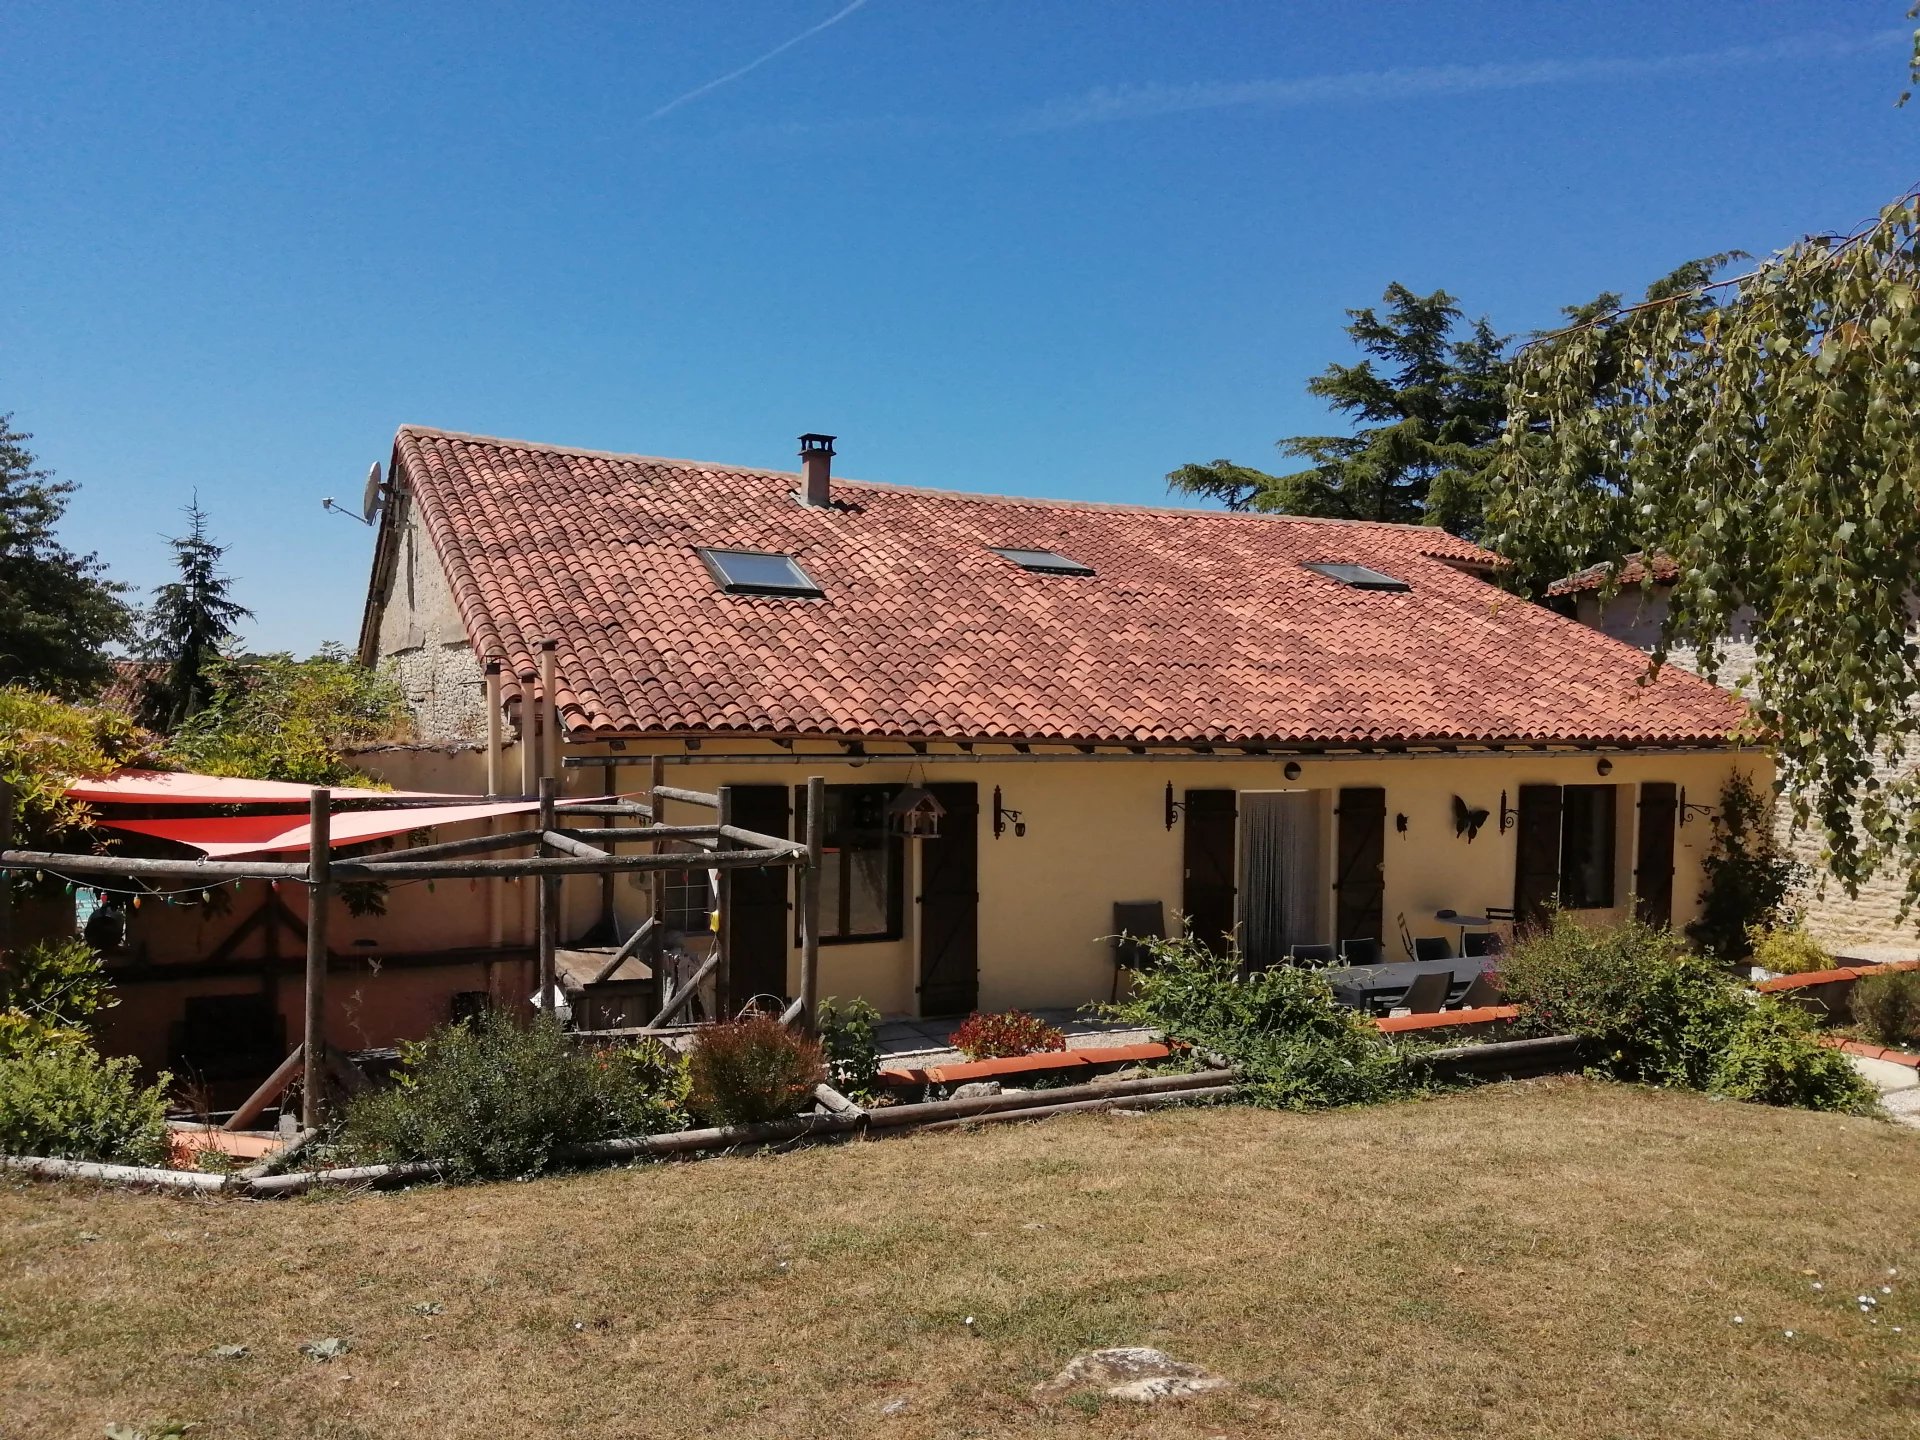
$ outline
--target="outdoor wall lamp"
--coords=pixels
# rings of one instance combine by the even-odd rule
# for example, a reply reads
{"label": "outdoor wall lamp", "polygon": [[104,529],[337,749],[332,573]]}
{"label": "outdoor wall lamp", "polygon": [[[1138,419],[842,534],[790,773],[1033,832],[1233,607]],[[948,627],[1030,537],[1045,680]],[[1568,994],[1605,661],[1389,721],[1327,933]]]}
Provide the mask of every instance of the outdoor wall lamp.
{"label": "outdoor wall lamp", "polygon": [[1165,828],[1171,832],[1185,808],[1184,802],[1176,802],[1174,786],[1169,782],[1165,786],[1164,807]]}
{"label": "outdoor wall lamp", "polygon": [[1301,767],[1298,762],[1288,761],[1283,768],[1283,775],[1287,780],[1292,781],[1299,779],[1302,772]]}
{"label": "outdoor wall lamp", "polygon": [[1025,837],[1026,827],[1021,811],[1008,809],[1003,805],[1001,788],[996,786],[993,793],[993,833],[996,840],[1003,835],[1010,821],[1016,837]]}
{"label": "outdoor wall lamp", "polygon": [[1683,785],[1678,792],[1677,805],[1679,824],[1683,827],[1688,824],[1691,816],[1696,814],[1707,818],[1716,813],[1713,806],[1688,802],[1686,789]]}
{"label": "outdoor wall lamp", "polygon": [[1498,832],[1503,834],[1516,825],[1519,817],[1519,811],[1509,805],[1508,792],[1503,789],[1500,796]]}
{"label": "outdoor wall lamp", "polygon": [[1612,773],[1613,765],[1611,760],[1603,757],[1597,761],[1596,770],[1600,776],[1605,777]]}

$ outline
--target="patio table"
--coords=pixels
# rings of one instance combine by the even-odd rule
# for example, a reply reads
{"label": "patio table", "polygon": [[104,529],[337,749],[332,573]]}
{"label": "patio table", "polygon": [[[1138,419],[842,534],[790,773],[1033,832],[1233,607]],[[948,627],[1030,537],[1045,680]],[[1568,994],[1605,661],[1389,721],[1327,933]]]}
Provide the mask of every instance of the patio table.
{"label": "patio table", "polygon": [[1355,1009],[1383,1008],[1403,996],[1418,976],[1430,973],[1448,973],[1453,982],[1449,990],[1448,1004],[1458,999],[1482,971],[1485,961],[1483,957],[1461,957],[1449,960],[1386,963],[1355,967],[1330,967],[1321,972],[1332,988],[1336,999],[1341,1003]]}

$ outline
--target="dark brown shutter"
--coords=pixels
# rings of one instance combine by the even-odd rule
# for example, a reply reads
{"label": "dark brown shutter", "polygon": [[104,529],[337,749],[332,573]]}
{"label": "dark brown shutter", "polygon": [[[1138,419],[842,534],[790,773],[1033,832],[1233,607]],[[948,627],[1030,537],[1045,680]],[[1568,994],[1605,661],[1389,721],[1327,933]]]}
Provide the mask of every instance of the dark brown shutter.
{"label": "dark brown shutter", "polygon": [[972,783],[944,783],[928,787],[945,812],[939,822],[939,835],[921,839],[920,952],[919,1006],[922,1016],[965,1014],[978,1004],[978,857],[979,807],[977,786]]}
{"label": "dark brown shutter", "polygon": [[1348,787],[1338,791],[1336,849],[1336,940],[1373,939],[1383,941],[1385,790],[1378,787]]}
{"label": "dark brown shutter", "polygon": [[1518,925],[1539,924],[1559,890],[1561,866],[1561,787],[1554,785],[1522,785],[1519,790],[1514,908]]}
{"label": "dark brown shutter", "polygon": [[1234,790],[1187,789],[1183,813],[1183,873],[1182,910],[1186,918],[1187,933],[1213,949],[1231,948],[1235,922],[1237,882],[1236,857],[1237,794]]}
{"label": "dark brown shutter", "polygon": [[[733,870],[730,888],[730,914],[722,918],[726,929],[731,984],[725,1004],[728,1011],[736,1010],[757,994],[788,998],[788,866]],[[733,785],[731,822],[740,828],[783,838],[789,835],[788,789],[781,785]]]}
{"label": "dark brown shutter", "polygon": [[1637,917],[1645,924],[1664,928],[1671,925],[1674,869],[1674,850],[1677,797],[1675,784],[1666,782],[1641,784],[1638,806],[1638,832],[1634,878]]}

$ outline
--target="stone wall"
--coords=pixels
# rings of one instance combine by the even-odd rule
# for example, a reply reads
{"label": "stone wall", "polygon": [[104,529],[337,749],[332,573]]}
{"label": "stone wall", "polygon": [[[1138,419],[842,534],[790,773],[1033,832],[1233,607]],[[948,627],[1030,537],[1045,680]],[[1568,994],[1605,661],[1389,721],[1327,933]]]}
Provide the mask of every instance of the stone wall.
{"label": "stone wall", "polygon": [[403,525],[395,567],[378,626],[378,658],[392,661],[414,717],[418,738],[428,741],[485,739],[486,723],[483,674],[460,617],[442,566],[415,511],[410,511]]}
{"label": "stone wall", "polygon": [[[1826,878],[1823,837],[1816,831],[1794,833],[1784,814],[1780,823],[1780,839],[1813,876],[1813,887],[1805,902],[1807,928],[1826,945],[1857,959],[1899,959],[1920,955],[1920,917],[1899,917],[1906,884],[1904,875],[1883,872],[1870,878],[1853,897],[1836,881]],[[1647,594],[1631,587],[1602,604],[1596,592],[1579,594],[1575,616],[1583,623],[1641,649],[1650,650],[1657,641],[1666,606],[1664,589]],[[1750,614],[1736,615],[1733,637],[1724,648],[1717,682],[1737,690],[1750,678],[1755,663]],[[1876,765],[1876,775],[1883,783],[1920,766],[1920,760],[1911,758],[1900,766]],[[1683,648],[1674,650],[1668,663],[1699,673],[1696,652]]]}

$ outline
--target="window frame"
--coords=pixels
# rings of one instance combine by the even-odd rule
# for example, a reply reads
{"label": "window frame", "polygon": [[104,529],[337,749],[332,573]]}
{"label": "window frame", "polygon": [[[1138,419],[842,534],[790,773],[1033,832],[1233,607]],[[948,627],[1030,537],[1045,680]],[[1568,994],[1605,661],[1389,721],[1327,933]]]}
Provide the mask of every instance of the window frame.
{"label": "window frame", "polygon": [[[799,562],[797,555],[785,552],[767,552],[735,547],[713,546],[695,546],[696,553],[722,593],[779,598],[823,598],[824,591]],[[782,560],[799,579],[799,583],[785,585],[735,580],[728,574],[722,557],[737,556]]]}
{"label": "window frame", "polygon": [[1025,546],[988,546],[989,551],[1029,573],[1081,577],[1093,577],[1096,573],[1094,568],[1051,549]]}
{"label": "window frame", "polygon": [[[838,927],[851,923],[851,867],[839,865],[835,894],[828,893],[830,887],[822,883],[820,946],[898,942],[904,936],[905,838],[888,828],[883,818],[881,834],[885,849],[886,925],[880,932],[829,933],[829,926]],[[879,792],[884,816],[885,806],[905,786],[888,783],[827,784],[825,792],[861,790]],[[806,834],[806,787],[797,785],[794,789],[795,834]],[[823,820],[823,846],[832,846],[832,839]],[[796,906],[796,943],[800,942],[798,910]]]}
{"label": "window frame", "polygon": [[[1618,906],[1619,785],[1609,784],[1570,784],[1561,786],[1559,903],[1564,910],[1606,910]],[[1593,844],[1597,853],[1589,857],[1574,854],[1575,845]],[[1577,884],[1591,870],[1596,886],[1590,891]],[[1605,800],[1603,810],[1587,811],[1587,805]],[[1576,811],[1584,823],[1575,823]]]}
{"label": "window frame", "polygon": [[[1301,562],[1303,568],[1351,589],[1384,593],[1408,593],[1412,588],[1411,583],[1356,561],[1324,561],[1320,562]],[[1341,574],[1342,571],[1358,573]]]}

